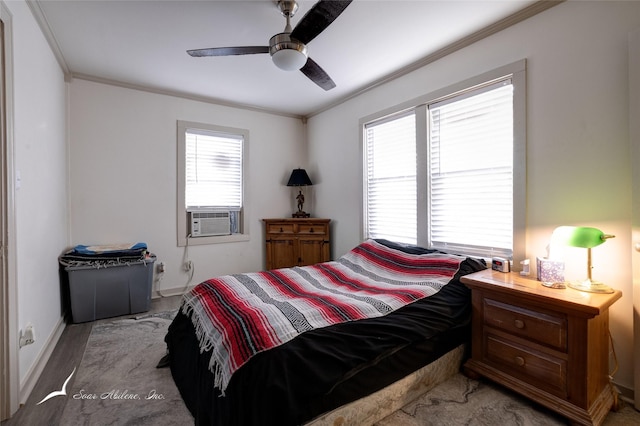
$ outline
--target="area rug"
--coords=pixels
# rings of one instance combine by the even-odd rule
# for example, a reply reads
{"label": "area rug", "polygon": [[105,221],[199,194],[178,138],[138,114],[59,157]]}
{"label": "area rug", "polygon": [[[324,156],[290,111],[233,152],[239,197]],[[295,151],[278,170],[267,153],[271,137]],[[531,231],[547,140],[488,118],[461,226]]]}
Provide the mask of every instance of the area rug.
{"label": "area rug", "polygon": [[430,425],[447,426],[472,425],[532,426],[566,426],[566,421],[537,407],[513,394],[509,394],[487,383],[470,379],[461,374],[456,374],[446,382],[426,393],[416,400],[379,422],[376,426],[426,426]]}
{"label": "area rug", "polygon": [[[566,426],[568,421],[557,414],[505,388],[484,380],[479,381],[468,378],[459,373],[376,424],[375,426],[480,426]],[[609,412],[602,426],[636,426],[640,424],[640,413],[631,407],[625,405],[617,412]]]}
{"label": "area rug", "polygon": [[162,425],[193,424],[193,418],[186,408],[174,383],[169,368],[156,368],[157,363],[166,352],[164,340],[168,327],[176,312],[174,311],[140,316],[136,318],[115,320],[110,322],[96,323],[92,328],[82,360],[67,388],[67,400],[61,420],[60,425],[64,426],[83,425]]}

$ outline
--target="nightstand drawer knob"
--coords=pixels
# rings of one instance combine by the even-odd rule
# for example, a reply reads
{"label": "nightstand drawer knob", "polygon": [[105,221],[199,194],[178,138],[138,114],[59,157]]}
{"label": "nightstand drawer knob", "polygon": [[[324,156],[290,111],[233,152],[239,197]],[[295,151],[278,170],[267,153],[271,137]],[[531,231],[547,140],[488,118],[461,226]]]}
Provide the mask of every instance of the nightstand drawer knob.
{"label": "nightstand drawer knob", "polygon": [[523,329],[525,326],[525,325],[524,321],[520,320],[515,320],[514,323],[515,327],[519,329]]}
{"label": "nightstand drawer knob", "polygon": [[517,356],[519,357],[515,357],[515,363],[519,366],[524,366],[525,362],[524,358]]}

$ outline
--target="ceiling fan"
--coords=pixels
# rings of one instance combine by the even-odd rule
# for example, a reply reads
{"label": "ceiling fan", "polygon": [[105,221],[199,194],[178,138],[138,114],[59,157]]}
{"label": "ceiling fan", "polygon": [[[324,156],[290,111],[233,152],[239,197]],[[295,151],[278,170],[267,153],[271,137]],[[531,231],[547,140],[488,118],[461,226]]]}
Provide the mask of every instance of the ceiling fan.
{"label": "ceiling fan", "polygon": [[341,1],[333,0],[319,0],[300,21],[293,30],[290,24],[290,18],[294,16],[298,8],[298,3],[294,0],[274,0],[277,7],[286,19],[286,25],[284,31],[273,36],[269,42],[269,46],[257,46],[223,47],[188,50],[187,53],[193,57],[220,56],[255,54],[269,53],[275,65],[281,69],[289,71],[299,70],[324,90],[330,90],[336,86],[327,73],[314,61],[307,54],[307,44],[328,27],[346,8],[352,0]]}

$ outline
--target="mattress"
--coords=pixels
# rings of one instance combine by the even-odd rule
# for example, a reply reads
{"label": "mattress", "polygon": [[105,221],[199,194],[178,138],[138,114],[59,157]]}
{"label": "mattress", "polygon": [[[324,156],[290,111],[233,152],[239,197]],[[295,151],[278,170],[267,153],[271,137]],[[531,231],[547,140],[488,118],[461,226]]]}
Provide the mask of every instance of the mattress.
{"label": "mattress", "polygon": [[309,422],[304,426],[333,426],[346,425],[369,426],[373,425],[420,397],[424,394],[452,377],[459,372],[464,361],[468,356],[468,345],[462,344],[416,371],[376,392],[321,415]]}

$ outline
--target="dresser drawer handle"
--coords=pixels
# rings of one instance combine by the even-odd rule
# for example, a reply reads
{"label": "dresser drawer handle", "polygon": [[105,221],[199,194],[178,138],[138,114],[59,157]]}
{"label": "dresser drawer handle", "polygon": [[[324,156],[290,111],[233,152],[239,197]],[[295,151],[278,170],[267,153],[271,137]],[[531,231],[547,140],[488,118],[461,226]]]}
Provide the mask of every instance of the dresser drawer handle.
{"label": "dresser drawer handle", "polygon": [[281,226],[280,230],[281,234],[283,232],[283,228]]}
{"label": "dresser drawer handle", "polygon": [[515,362],[518,366],[523,366],[525,365],[525,361],[523,357],[518,356],[514,358]]}
{"label": "dresser drawer handle", "polygon": [[314,232],[314,229],[312,228],[311,227],[309,232],[312,233]]}
{"label": "dresser drawer handle", "polygon": [[524,321],[520,320],[515,320],[514,323],[515,327],[519,329],[523,329],[525,326],[525,325]]}

